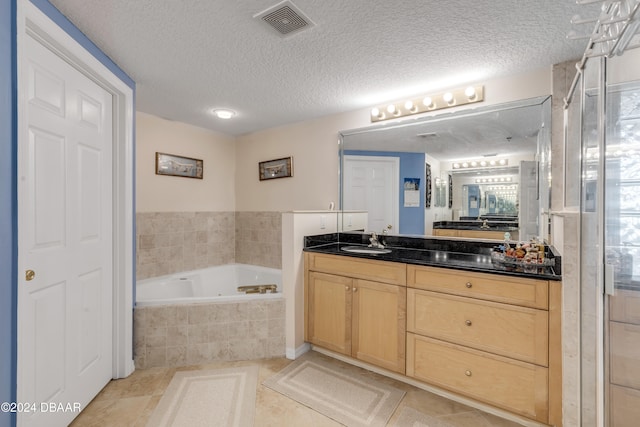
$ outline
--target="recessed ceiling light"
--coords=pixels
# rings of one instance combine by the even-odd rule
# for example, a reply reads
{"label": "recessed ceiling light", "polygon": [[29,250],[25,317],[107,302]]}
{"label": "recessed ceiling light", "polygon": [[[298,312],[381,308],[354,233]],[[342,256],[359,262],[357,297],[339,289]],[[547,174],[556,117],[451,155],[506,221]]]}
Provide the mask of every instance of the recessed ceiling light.
{"label": "recessed ceiling light", "polygon": [[236,112],[232,110],[226,109],[215,109],[211,111],[214,115],[221,119],[229,119],[235,116]]}

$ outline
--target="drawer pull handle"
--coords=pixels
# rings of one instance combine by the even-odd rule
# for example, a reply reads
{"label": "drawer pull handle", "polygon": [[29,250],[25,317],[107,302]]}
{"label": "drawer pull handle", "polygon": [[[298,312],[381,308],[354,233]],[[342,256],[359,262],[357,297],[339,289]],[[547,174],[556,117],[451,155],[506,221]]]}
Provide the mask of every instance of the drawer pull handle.
{"label": "drawer pull handle", "polygon": [[472,372],[470,370],[466,370],[465,373],[465,375],[469,377],[472,376]]}
{"label": "drawer pull handle", "polygon": [[466,326],[470,326],[472,325],[472,321],[470,320],[466,320],[465,323]]}
{"label": "drawer pull handle", "polygon": [[472,288],[472,283],[470,282],[466,282],[465,286],[468,288]]}

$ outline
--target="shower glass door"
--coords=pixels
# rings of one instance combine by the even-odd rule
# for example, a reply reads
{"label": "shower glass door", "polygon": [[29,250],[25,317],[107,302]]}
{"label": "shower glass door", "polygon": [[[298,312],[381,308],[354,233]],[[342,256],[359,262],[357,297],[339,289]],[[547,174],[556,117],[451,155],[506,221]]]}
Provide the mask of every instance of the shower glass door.
{"label": "shower glass door", "polygon": [[628,427],[640,425],[640,66],[640,50],[626,52],[623,56],[607,60],[605,116],[606,120],[604,144],[604,253],[605,257],[604,284],[606,290],[604,301],[604,329],[605,425],[613,427]]}

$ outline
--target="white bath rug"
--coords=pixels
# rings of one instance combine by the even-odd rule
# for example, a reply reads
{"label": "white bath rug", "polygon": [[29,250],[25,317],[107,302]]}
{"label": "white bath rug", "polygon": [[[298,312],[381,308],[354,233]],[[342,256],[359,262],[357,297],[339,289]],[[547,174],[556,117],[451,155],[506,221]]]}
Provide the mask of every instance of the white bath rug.
{"label": "white bath rug", "polygon": [[148,422],[146,427],[195,427],[199,426],[242,427],[248,427],[253,426],[256,397],[256,390],[259,367],[255,366],[197,371],[181,371],[176,373],[170,383]]}
{"label": "white bath rug", "polygon": [[262,384],[348,427],[380,427],[385,426],[402,398],[405,392],[373,379],[361,369],[341,362],[326,360],[310,353],[295,361]]}

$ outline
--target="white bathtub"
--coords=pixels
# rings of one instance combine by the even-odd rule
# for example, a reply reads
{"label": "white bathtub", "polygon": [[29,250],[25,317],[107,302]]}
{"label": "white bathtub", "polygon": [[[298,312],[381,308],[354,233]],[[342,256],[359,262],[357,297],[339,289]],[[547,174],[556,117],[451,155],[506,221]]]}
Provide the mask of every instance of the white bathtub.
{"label": "white bathtub", "polygon": [[[156,305],[183,304],[213,302],[226,302],[251,299],[282,298],[282,270],[243,264],[229,264],[137,281],[136,286],[136,307]],[[278,293],[248,294],[238,292],[236,287],[247,285],[258,285],[260,284],[277,284]]]}

